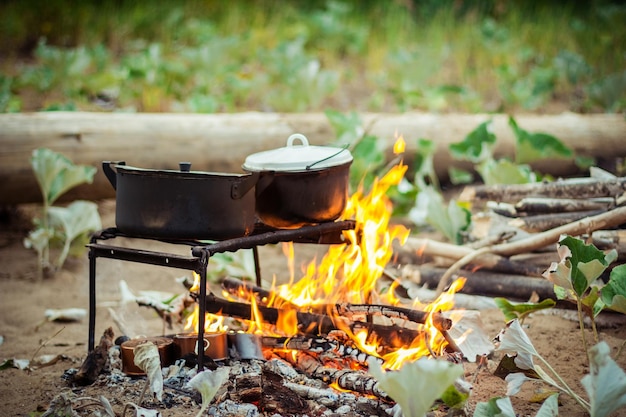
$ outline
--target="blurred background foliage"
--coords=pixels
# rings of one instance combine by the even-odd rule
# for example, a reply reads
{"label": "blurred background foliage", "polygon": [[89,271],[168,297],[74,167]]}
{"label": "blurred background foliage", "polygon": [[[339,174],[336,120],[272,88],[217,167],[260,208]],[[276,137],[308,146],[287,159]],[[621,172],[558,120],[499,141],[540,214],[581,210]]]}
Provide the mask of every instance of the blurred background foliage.
{"label": "blurred background foliage", "polygon": [[567,110],[579,112],[618,112],[626,109],[626,7],[621,1],[459,0],[311,0],[151,1],[107,0],[6,0],[0,3],[0,112],[58,110],[165,112],[318,111],[326,109],[399,112],[408,110],[482,112],[529,111],[551,113]]}

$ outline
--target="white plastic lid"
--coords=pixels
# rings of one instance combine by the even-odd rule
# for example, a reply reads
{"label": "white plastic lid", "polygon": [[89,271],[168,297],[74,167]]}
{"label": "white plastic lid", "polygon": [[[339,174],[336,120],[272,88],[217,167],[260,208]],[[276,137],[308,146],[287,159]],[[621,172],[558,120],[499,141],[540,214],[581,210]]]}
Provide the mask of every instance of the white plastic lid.
{"label": "white plastic lid", "polygon": [[[307,139],[303,134],[293,134],[288,138],[286,147],[256,153],[248,156],[243,164],[243,168],[249,171],[271,171],[294,172],[313,170],[320,170],[326,168],[342,165],[351,161],[353,158],[349,150],[345,148],[318,146],[310,146]],[[297,138],[301,141],[301,145],[295,145],[294,142]]]}

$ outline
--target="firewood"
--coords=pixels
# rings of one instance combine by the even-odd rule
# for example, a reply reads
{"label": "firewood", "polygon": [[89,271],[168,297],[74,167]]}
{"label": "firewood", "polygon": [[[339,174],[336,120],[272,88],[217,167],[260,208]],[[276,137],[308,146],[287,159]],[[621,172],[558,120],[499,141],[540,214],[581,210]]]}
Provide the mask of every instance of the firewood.
{"label": "firewood", "polygon": [[357,348],[326,337],[280,337],[264,336],[262,340],[263,347],[277,348],[281,348],[293,350],[303,350],[319,354],[330,352],[334,353],[338,357],[342,359],[348,359],[354,361],[363,366],[367,366],[368,360],[372,359],[382,364],[383,360],[381,358],[373,356],[361,351]]}
{"label": "firewood", "polygon": [[544,231],[568,224],[586,217],[597,215],[607,211],[605,210],[595,210],[593,211],[586,211],[570,212],[556,213],[542,214],[520,217],[510,221],[509,224],[512,226],[531,233],[543,232]]}
{"label": "firewood", "polygon": [[626,223],[626,207],[619,207],[604,213],[589,217],[552,229],[539,233],[534,234],[526,238],[513,242],[500,244],[482,248],[472,252],[460,259],[448,269],[439,282],[437,289],[438,294],[442,293],[445,288],[448,284],[450,277],[460,268],[477,258],[486,254],[494,254],[502,256],[509,256],[517,254],[529,252],[535,249],[543,247],[549,244],[558,242],[561,235],[569,235],[576,236],[586,233],[591,233],[596,230],[600,230],[618,226]]}
{"label": "firewood", "polygon": [[517,213],[536,214],[552,213],[575,212],[598,210],[607,210],[613,208],[616,201],[612,198],[584,199],[578,198],[551,198],[527,197],[516,203],[514,207]]}
{"label": "firewood", "polygon": [[[388,340],[391,347],[399,347],[410,343],[419,335],[418,331],[395,325],[386,325],[356,321],[350,322],[343,320],[341,327],[348,328],[355,333],[361,330],[365,330],[370,334]],[[213,294],[207,294],[205,301],[205,312],[249,320],[252,316],[252,305],[245,303],[225,300],[217,297]],[[342,320],[338,318],[334,319],[327,315],[297,311],[296,315],[299,329],[302,334],[316,335],[321,334],[327,334],[335,330],[340,330],[333,320]],[[258,306],[258,310],[267,324],[276,325],[281,309]],[[196,293],[191,296],[197,298]]]}
{"label": "firewood", "polygon": [[308,354],[302,352],[294,358],[290,354],[279,355],[294,365],[297,369],[314,378],[320,379],[328,384],[336,383],[340,388],[368,395],[373,395],[385,401],[391,401],[388,395],[379,388],[378,381],[373,377],[362,371],[346,369],[339,369],[323,365],[315,358]]}
{"label": "firewood", "polygon": [[96,381],[101,372],[108,364],[108,351],[114,344],[114,334],[112,328],[108,327],[104,332],[100,340],[99,345],[89,352],[85,360],[82,364],[78,372],[74,375],[73,382],[79,385],[89,385]]}
{"label": "firewood", "polygon": [[[474,271],[464,270],[457,273],[466,278],[465,286],[460,290],[461,293],[497,297],[503,297],[527,300],[535,293],[540,299],[556,299],[553,288],[553,284],[542,278],[535,278],[524,276],[497,273],[485,270]],[[447,269],[420,265],[404,265],[399,272],[400,278],[409,280],[418,284],[427,286],[434,289]]]}
{"label": "firewood", "polygon": [[617,197],[626,191],[626,176],[609,180],[600,180],[592,178],[577,178],[561,180],[550,182],[542,182],[522,184],[503,185],[505,184],[470,186],[466,187],[459,197],[459,201],[479,202],[493,201],[515,203],[527,197],[547,197],[557,199],[563,198],[576,199],[610,197]]}
{"label": "firewood", "polygon": [[[396,249],[397,253],[419,253],[420,258],[426,256],[449,258],[447,259],[457,260],[469,255],[476,250],[469,246],[451,244],[423,238],[409,237],[404,246]],[[477,267],[484,268],[496,272],[530,276],[540,277],[544,270],[527,263],[514,261],[499,255],[491,253],[486,253],[470,261]]]}

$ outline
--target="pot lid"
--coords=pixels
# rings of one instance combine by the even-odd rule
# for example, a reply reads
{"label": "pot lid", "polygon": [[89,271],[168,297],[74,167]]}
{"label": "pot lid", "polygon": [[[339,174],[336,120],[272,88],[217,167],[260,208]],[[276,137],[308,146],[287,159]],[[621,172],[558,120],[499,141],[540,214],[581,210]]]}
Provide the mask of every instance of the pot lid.
{"label": "pot lid", "polygon": [[[287,139],[287,143],[285,147],[274,149],[253,154],[248,156],[243,164],[243,168],[250,171],[284,171],[295,172],[313,170],[319,170],[344,164],[352,161],[353,157],[347,148],[343,148],[324,146],[317,146],[309,145],[308,140],[303,134],[293,134]],[[294,140],[300,140],[301,144],[299,145],[294,144]]]}

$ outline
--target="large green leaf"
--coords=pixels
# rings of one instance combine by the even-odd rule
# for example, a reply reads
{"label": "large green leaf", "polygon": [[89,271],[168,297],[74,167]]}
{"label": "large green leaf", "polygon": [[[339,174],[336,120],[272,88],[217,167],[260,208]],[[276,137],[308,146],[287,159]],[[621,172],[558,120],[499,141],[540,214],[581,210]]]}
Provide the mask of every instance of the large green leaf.
{"label": "large green leaf", "polygon": [[613,310],[626,314],[626,264],[615,267],[611,272],[609,282],[601,289],[601,297],[606,306]]}
{"label": "large green leaf", "polygon": [[479,402],[476,406],[473,417],[516,417],[516,414],[513,408],[511,401],[509,397],[495,397],[497,398],[492,398],[487,402]]}
{"label": "large green leaf", "polygon": [[96,172],[96,168],[89,166],[75,165],[66,157],[47,148],[38,148],[33,151],[31,159],[31,164],[44,198],[48,205],[52,204],[64,193],[68,190],[80,184],[87,183],[91,183]]}
{"label": "large green leaf", "polygon": [[496,136],[492,133],[490,128],[492,121],[489,120],[482,123],[465,137],[463,141],[449,145],[449,149],[453,157],[462,160],[468,160],[472,162],[478,163],[492,157],[492,148],[496,141]]}
{"label": "large green leaf", "polygon": [[515,162],[519,164],[528,163],[547,158],[572,158],[573,152],[557,138],[551,135],[543,133],[531,133],[519,127],[513,117],[509,117],[509,125],[515,133],[517,143],[515,157]]}

